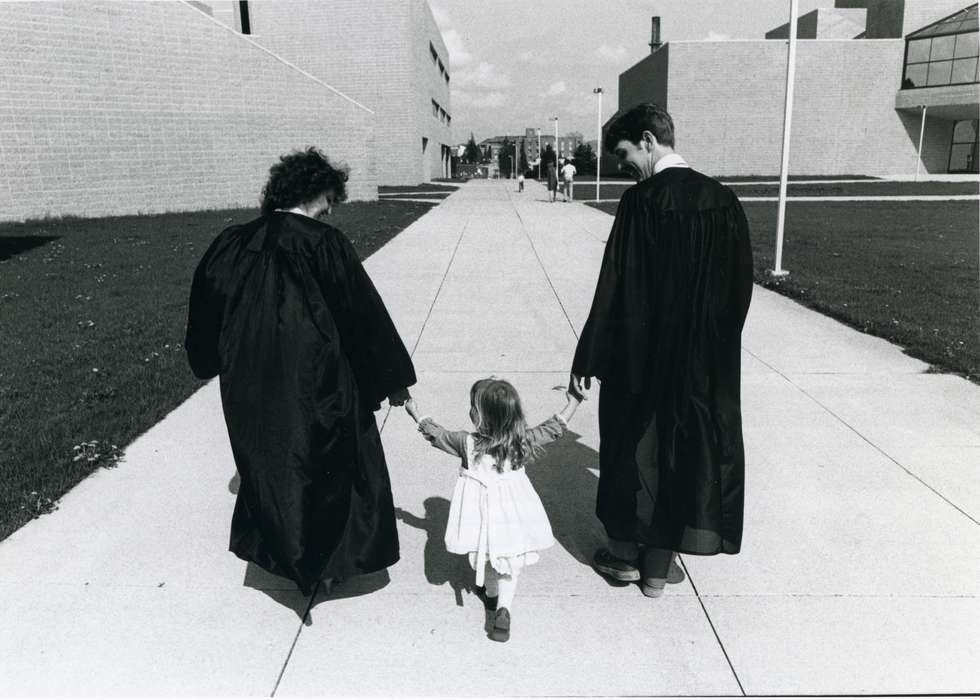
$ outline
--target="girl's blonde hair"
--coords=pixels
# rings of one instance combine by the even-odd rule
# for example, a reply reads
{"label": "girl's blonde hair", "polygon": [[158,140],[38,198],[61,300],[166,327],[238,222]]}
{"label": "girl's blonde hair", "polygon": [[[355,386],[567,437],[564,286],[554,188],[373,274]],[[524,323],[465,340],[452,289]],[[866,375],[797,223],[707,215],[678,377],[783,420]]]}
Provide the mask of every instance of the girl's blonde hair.
{"label": "girl's blonde hair", "polygon": [[489,454],[496,462],[497,472],[503,472],[503,465],[509,459],[514,470],[527,465],[543,451],[539,446],[531,446],[527,439],[527,426],[519,396],[516,390],[508,381],[492,378],[476,381],[471,388],[471,405],[476,414],[474,439],[476,458]]}

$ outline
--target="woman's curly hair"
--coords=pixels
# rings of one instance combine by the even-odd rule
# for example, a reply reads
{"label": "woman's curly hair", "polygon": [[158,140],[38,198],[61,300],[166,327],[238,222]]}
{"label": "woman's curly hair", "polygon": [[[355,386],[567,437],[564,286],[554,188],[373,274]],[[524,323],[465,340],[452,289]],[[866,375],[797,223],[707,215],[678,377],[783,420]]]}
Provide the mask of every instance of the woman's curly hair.
{"label": "woman's curly hair", "polygon": [[321,151],[312,146],[303,151],[295,151],[281,157],[279,162],[270,168],[270,176],[262,191],[261,202],[261,211],[265,216],[277,209],[289,209],[313,200],[329,191],[334,191],[337,203],[347,199],[346,185],[349,169],[344,165],[334,166]]}

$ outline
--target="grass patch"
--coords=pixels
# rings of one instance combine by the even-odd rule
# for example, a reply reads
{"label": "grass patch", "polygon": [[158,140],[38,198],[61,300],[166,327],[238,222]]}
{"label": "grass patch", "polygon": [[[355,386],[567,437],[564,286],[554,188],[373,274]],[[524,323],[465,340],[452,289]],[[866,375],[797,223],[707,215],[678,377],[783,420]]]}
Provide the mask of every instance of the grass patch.
{"label": "grass patch", "polygon": [[426,199],[445,199],[452,193],[439,191],[441,192],[410,192],[388,193],[383,193],[379,195],[380,199],[387,201],[411,200],[419,198]]}
{"label": "grass patch", "polygon": [[[121,456],[120,449],[151,427],[202,385],[190,372],[182,345],[192,273],[208,245],[224,227],[255,218],[256,210],[230,210],[96,219],[61,219],[0,225],[0,250],[20,250],[0,264],[0,541],[35,516],[54,509],[60,496],[97,468],[114,465]],[[361,202],[339,206],[328,220],[348,235],[363,260],[432,207],[429,203]]]}
{"label": "grass patch", "polygon": [[[783,266],[791,272],[788,278],[772,279],[766,272],[773,267],[776,214],[776,203],[745,203],[752,233],[756,282],[859,330],[901,345],[909,355],[930,363],[935,370],[958,374],[980,384],[980,325],[978,321],[978,213],[977,202],[936,202],[788,203]],[[615,202],[592,205],[614,215]]]}
{"label": "grass patch", "polygon": [[[789,196],[903,196],[926,195],[975,195],[980,193],[980,182],[914,182],[871,181],[866,183],[790,184],[787,191]],[[740,197],[778,197],[779,185],[762,185],[750,183],[733,184],[733,191]],[[600,184],[600,199],[618,199],[634,182]],[[573,197],[577,201],[595,200],[595,184],[586,180],[576,180]]]}
{"label": "grass patch", "polygon": [[451,193],[457,191],[460,187],[451,185],[428,183],[422,183],[417,185],[401,186],[378,186],[379,195],[401,194],[419,192],[434,192],[438,191],[442,192]]}

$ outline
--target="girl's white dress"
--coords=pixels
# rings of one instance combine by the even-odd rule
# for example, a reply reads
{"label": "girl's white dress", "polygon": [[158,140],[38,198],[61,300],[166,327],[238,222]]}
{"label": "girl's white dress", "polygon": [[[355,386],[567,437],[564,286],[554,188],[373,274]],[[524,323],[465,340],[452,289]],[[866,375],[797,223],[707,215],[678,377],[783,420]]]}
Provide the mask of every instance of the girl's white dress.
{"label": "girl's white dress", "polygon": [[[446,549],[452,553],[468,555],[470,565],[475,569],[477,585],[484,585],[484,563],[488,562],[499,575],[515,575],[524,566],[538,561],[538,552],[553,545],[554,538],[546,512],[524,469],[513,469],[509,459],[501,472],[497,470],[493,458],[487,455],[476,457],[474,435],[463,431],[449,432],[428,419],[422,419],[418,428],[435,447],[460,457],[462,461],[451,501],[445,537]],[[564,429],[561,419],[556,416],[527,432],[530,444],[543,445],[560,437]]]}

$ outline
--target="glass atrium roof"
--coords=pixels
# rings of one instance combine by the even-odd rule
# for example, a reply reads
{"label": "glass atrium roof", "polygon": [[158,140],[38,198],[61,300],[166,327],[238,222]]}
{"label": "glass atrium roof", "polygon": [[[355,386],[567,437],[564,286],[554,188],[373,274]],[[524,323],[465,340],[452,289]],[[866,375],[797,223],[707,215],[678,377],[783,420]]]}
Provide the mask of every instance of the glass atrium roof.
{"label": "glass atrium roof", "polygon": [[978,5],[974,4],[949,17],[945,18],[912,33],[908,35],[906,39],[916,39],[978,31]]}

